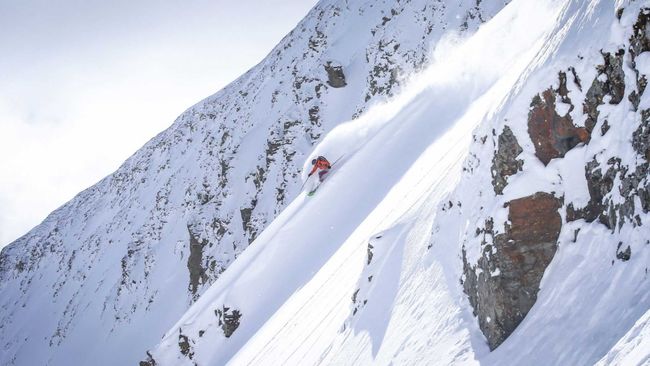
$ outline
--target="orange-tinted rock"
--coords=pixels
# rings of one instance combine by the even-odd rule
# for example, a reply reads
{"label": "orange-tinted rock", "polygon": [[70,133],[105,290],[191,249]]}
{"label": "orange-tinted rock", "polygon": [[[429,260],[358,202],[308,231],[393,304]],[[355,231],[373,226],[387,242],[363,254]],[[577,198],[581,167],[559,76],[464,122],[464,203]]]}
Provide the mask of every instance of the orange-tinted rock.
{"label": "orange-tinted rock", "polygon": [[559,116],[555,109],[556,97],[556,92],[552,89],[548,89],[542,93],[541,98],[538,94],[533,98],[528,120],[528,132],[530,137],[534,144],[535,150],[535,154],[546,166],[552,159],[562,157],[570,150],[581,142],[587,142],[589,138],[589,134],[586,130],[574,126],[570,116]]}
{"label": "orange-tinted rock", "polygon": [[562,206],[561,200],[548,193],[540,192],[533,195],[513,200],[508,203],[510,225],[506,224],[505,233],[495,235],[492,228],[491,220],[487,220],[485,228],[479,231],[486,239],[494,238],[493,243],[483,240],[483,254],[475,265],[469,264],[463,251],[465,281],[463,286],[478,319],[480,328],[487,339],[491,349],[498,347],[517,327],[535,303],[541,280],[545,270],[553,258],[557,248],[557,242],[562,224],[561,217],[557,210]]}
{"label": "orange-tinted rock", "polygon": [[509,213],[508,218],[511,224],[506,227],[506,233],[510,241],[515,241],[519,246],[523,243],[531,243],[548,241],[553,242],[557,239],[561,225],[561,217],[558,212],[561,205],[559,200],[549,193],[539,192],[533,195],[513,200],[506,204],[509,208]]}

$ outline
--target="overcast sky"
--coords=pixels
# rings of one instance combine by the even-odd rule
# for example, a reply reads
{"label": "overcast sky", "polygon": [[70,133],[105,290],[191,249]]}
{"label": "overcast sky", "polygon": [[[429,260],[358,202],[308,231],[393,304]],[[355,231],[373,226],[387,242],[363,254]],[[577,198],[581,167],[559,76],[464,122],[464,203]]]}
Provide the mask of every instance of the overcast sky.
{"label": "overcast sky", "polygon": [[183,110],[221,88],[261,60],[297,23],[317,0],[259,0],[255,1],[157,0],[0,0],[0,247],[10,243],[39,223],[52,211],[114,170],[148,140],[170,125]]}

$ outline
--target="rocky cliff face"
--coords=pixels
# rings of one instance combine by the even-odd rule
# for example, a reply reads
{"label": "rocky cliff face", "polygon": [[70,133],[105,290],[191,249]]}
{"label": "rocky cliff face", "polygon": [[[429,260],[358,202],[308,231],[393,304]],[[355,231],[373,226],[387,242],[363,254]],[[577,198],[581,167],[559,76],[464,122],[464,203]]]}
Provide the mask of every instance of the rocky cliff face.
{"label": "rocky cliff face", "polygon": [[[373,2],[332,0],[320,2],[290,34],[259,64],[223,90],[186,110],[170,128],[150,141],[116,171],[51,214],[43,223],[3,250],[0,259],[0,339],[3,364],[68,364],[73,351],[84,347],[94,359],[99,358],[116,365],[134,362],[220,275],[298,193],[301,164],[321,137],[339,123],[360,115],[368,106],[391,96],[400,88],[401,79],[427,63],[430,48],[447,29],[473,30],[502,7],[503,1],[462,2],[424,1]],[[224,334],[235,330],[237,324],[228,320],[233,310],[218,317],[226,326]],[[124,343],[130,344],[128,351],[121,348]]]}
{"label": "rocky cliff face", "polygon": [[479,234],[482,238],[482,255],[475,266],[470,266],[464,255],[464,289],[478,318],[480,327],[487,339],[491,349],[496,348],[512,333],[535,303],[538,289],[545,270],[552,260],[555,253],[562,223],[558,210],[561,206],[561,201],[549,193],[539,192],[534,195],[520,198],[507,202],[509,224],[506,223],[504,233],[495,234],[492,220],[487,222]]}
{"label": "rocky cliff face", "polygon": [[[648,120],[650,112],[648,104],[643,102],[648,70],[639,70],[635,62],[638,57],[647,57],[649,39],[647,34],[649,8],[629,10],[622,7],[618,9],[618,22],[626,36],[624,47],[606,50],[586,59],[602,59],[600,64],[587,64],[584,53],[576,53],[577,62],[557,71],[556,87],[546,89],[533,96],[526,121],[509,121],[504,124],[493,154],[491,171],[494,193],[501,196],[511,180],[539,170],[538,164],[560,166],[574,148],[582,151],[571,156],[572,170],[561,169],[548,190],[520,198],[521,186],[510,192],[502,206],[508,210],[507,219],[500,221],[489,214],[476,230],[473,242],[480,250],[471,261],[463,249],[464,274],[461,283],[491,349],[498,347],[514,331],[534,305],[544,273],[555,255],[563,225],[579,220],[585,223],[598,222],[611,231],[612,237],[603,238],[603,245],[611,246],[611,260],[628,261],[634,254],[628,241],[618,239],[617,235],[647,224],[643,218],[648,212]],[[572,229],[570,242],[579,242],[581,226]],[[538,185],[545,185],[545,176],[534,172]],[[620,139],[620,144],[613,148],[609,141],[614,138]],[[591,80],[588,88],[583,94],[583,81]],[[485,199],[497,203],[504,201],[495,197]],[[522,149],[518,141],[530,140]],[[527,124],[524,135],[523,128],[513,123]],[[500,216],[499,209],[493,209],[495,215]],[[576,196],[589,197],[575,201]],[[520,134],[513,134],[512,129],[518,130]],[[574,177],[583,174],[584,179]]]}

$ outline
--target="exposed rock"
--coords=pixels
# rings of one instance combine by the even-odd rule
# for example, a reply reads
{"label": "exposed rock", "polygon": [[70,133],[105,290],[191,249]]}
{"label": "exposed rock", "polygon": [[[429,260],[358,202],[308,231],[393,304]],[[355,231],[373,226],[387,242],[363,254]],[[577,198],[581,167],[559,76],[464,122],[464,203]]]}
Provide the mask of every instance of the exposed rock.
{"label": "exposed rock", "polygon": [[192,233],[191,225],[188,226],[190,254],[188,258],[187,266],[189,271],[190,280],[189,281],[189,289],[196,300],[199,283],[204,283],[207,279],[206,270],[203,266],[203,249],[206,244],[206,242],[200,239]]}
{"label": "exposed rock", "polygon": [[226,338],[230,337],[240,325],[240,319],[242,315],[239,310],[230,308],[224,305],[222,309],[215,310],[215,314],[218,319],[218,324],[222,329]]}
{"label": "exposed rock", "polygon": [[574,67],[569,67],[569,72],[570,70],[573,76],[573,80],[574,84],[578,87],[581,92],[582,90],[582,86],[581,81]]}
{"label": "exposed rock", "polygon": [[635,151],[647,161],[645,162],[650,162],[650,109],[641,112],[641,123],[637,129],[633,132],[632,137],[632,145]]}
{"label": "exposed rock", "polygon": [[182,334],[182,332],[179,332],[179,337],[178,344],[181,354],[182,354],[190,359],[192,359],[194,355],[194,352],[191,345],[188,337]]}
{"label": "exposed rock", "polygon": [[253,213],[257,205],[257,199],[252,199],[249,207],[245,207],[240,209],[240,216],[242,220],[242,227],[245,233],[248,238],[248,244],[252,243],[255,239],[257,235],[257,226],[253,217]]}
{"label": "exposed rock", "polygon": [[643,95],[644,92],[646,87],[647,87],[648,81],[646,77],[646,75],[640,75],[637,70],[637,86],[640,95]]}
{"label": "exposed rock", "polygon": [[548,193],[539,192],[533,195],[513,200],[505,204],[510,208],[508,217],[510,224],[505,224],[505,233],[494,235],[491,219],[485,229],[476,231],[484,234],[482,256],[474,266],[469,263],[463,249],[464,276],[463,287],[479,320],[479,325],[492,350],[499,346],[515,329],[535,303],[541,279],[546,268],[554,256],[562,223],[558,210],[562,205],[561,200]]}
{"label": "exposed rock", "polygon": [[370,264],[372,260],[373,256],[374,255],[372,250],[374,249],[373,245],[370,243],[368,243],[367,254],[367,265],[371,265]]}
{"label": "exposed rock", "polygon": [[[638,165],[636,169],[636,176],[641,179],[636,187],[636,191],[639,197],[641,203],[641,207],[644,213],[650,212],[650,179],[647,178],[650,174],[650,110],[645,110],[641,112],[642,118],[641,123],[637,129],[633,132],[632,139],[632,146],[639,155],[645,159],[644,163]],[[644,185],[640,184],[645,181]],[[644,177],[647,179],[643,180]]]}
{"label": "exposed rock", "polygon": [[[556,92],[560,97],[561,102],[565,103],[570,105],[569,112],[571,112],[574,108],[574,107],[570,98],[568,95],[569,91],[566,84],[567,80],[566,72],[562,71],[561,70],[558,74],[559,82],[559,86]],[[575,73],[574,76],[575,78]]]}
{"label": "exposed rock", "polygon": [[[389,40],[382,39],[376,44],[370,45],[366,50],[366,57],[369,61],[374,57],[373,63],[375,64],[367,78],[368,90],[364,99],[368,102],[374,95],[381,95],[392,96],[395,89],[399,84],[399,76],[402,72],[401,63],[396,60],[400,44],[393,39]],[[410,60],[415,68],[420,66],[424,60],[417,61],[415,60]],[[377,49],[381,51],[381,56],[377,58],[377,54],[372,50]]]}
{"label": "exposed rock", "polygon": [[603,174],[598,162],[595,158],[587,164],[585,168],[585,174],[587,182],[587,187],[590,195],[590,199],[587,205],[583,208],[577,209],[570,202],[567,208],[567,214],[566,218],[568,222],[574,221],[580,219],[584,219],[588,222],[592,222],[598,218],[601,217],[601,222],[605,223],[608,221],[605,216],[601,216],[603,212],[605,208],[603,201],[604,197],[612,190],[614,180],[616,173],[616,169],[609,169]]}
{"label": "exposed rock", "polygon": [[614,56],[610,53],[604,53],[603,56],[605,60],[605,64],[598,69],[599,73],[607,75],[606,85],[609,90],[609,94],[611,97],[609,104],[617,104],[622,101],[625,93],[625,75],[623,69],[623,57],[625,53],[624,49],[620,49]]}
{"label": "exposed rock", "polygon": [[157,364],[155,360],[149,351],[146,352],[147,356],[147,359],[139,362],[139,366],[156,366]]}
{"label": "exposed rock", "polygon": [[[585,207],[577,209],[570,203],[567,208],[567,221],[573,221],[579,219],[585,219],[588,223],[597,220],[613,231],[621,228],[627,221],[634,226],[638,226],[642,224],[640,216],[635,215],[636,206],[635,201],[637,197],[641,204],[642,211],[646,213],[650,211],[650,183],[647,178],[650,173],[650,110],[642,110],[640,114],[641,123],[631,136],[632,146],[637,154],[644,160],[631,167],[621,164],[621,159],[614,157],[606,161],[608,166],[604,173],[600,163],[595,158],[586,165],[585,172],[590,198],[589,202]],[[608,195],[614,189],[614,183],[617,179],[620,183],[618,187],[619,198],[617,202],[612,202]],[[610,128],[606,120],[602,125],[603,134]]]}
{"label": "exposed rock", "polygon": [[469,27],[469,23],[473,21],[478,21],[481,23],[485,22],[480,5],[482,0],[476,0],[476,5],[468,10],[465,15],[463,19],[463,24],[462,22],[460,27],[461,31],[466,31]]}
{"label": "exposed rock", "polygon": [[617,104],[621,102],[625,93],[625,76],[623,70],[623,58],[625,50],[620,48],[615,55],[608,52],[601,52],[604,59],[604,64],[596,66],[597,74],[593,81],[591,86],[587,92],[583,107],[583,112],[588,115],[585,126],[590,133],[596,124],[599,115],[598,106],[604,103],[605,96],[610,96],[609,104]]}
{"label": "exposed rock", "polygon": [[601,128],[601,136],[603,136],[609,131],[610,127],[610,126],[607,120],[605,120],[602,125]]}
{"label": "exposed rock", "polygon": [[645,8],[640,11],[637,20],[633,27],[633,34],[630,38],[630,42],[629,51],[630,51],[632,60],[634,60],[637,56],[643,52],[650,51],[650,39],[647,32],[648,27],[648,23],[650,23],[650,8]]}
{"label": "exposed rock", "polygon": [[618,8],[616,12],[616,16],[619,21],[620,21],[624,11],[624,8],[622,7],[620,8]]}
{"label": "exposed rock", "polygon": [[535,154],[546,166],[552,159],[562,157],[570,150],[581,142],[587,142],[590,136],[585,129],[574,126],[570,115],[559,116],[555,109],[556,93],[553,89],[548,89],[540,95],[536,95],[532,101],[528,119],[528,133],[535,146]]}
{"label": "exposed rock", "polygon": [[319,110],[320,110],[319,106],[314,106],[309,109],[308,113],[309,117],[309,120],[312,125],[320,126]]}
{"label": "exposed rock", "polygon": [[253,208],[250,207],[240,208],[240,215],[242,222],[242,227],[245,232],[249,229],[249,224],[251,219],[252,213]]}
{"label": "exposed rock", "polygon": [[331,62],[327,62],[324,67],[328,75],[328,79],[327,84],[334,88],[339,88],[344,87],[347,85],[343,71],[342,65],[336,65]]}
{"label": "exposed rock", "polygon": [[622,251],[620,250],[623,243],[619,241],[616,252],[616,258],[624,262],[629,260],[631,257],[631,247],[628,245],[626,249]]}
{"label": "exposed rock", "polygon": [[635,89],[628,97],[628,99],[632,105],[635,112],[637,110],[640,103],[640,96]]}
{"label": "exposed rock", "polygon": [[513,175],[522,170],[523,164],[523,160],[516,158],[523,150],[509,127],[506,125],[498,138],[498,144],[497,151],[492,160],[492,166],[491,170],[492,178],[492,183],[495,193],[498,195],[502,194],[505,187],[508,184],[507,177]]}
{"label": "exposed rock", "polygon": [[[632,170],[628,166],[621,164],[620,158],[611,158],[607,162],[608,167],[604,174],[598,162],[595,158],[586,165],[585,171],[590,198],[589,202],[585,207],[578,209],[574,208],[573,204],[569,204],[567,208],[567,221],[573,221],[579,219],[585,219],[588,223],[598,219],[601,223],[613,231],[618,227],[619,230],[627,221],[634,226],[638,226],[642,224],[640,217],[635,214],[635,203],[637,196],[641,204],[641,208],[646,214],[650,209],[650,183],[647,178],[650,173],[648,161],[639,164]],[[621,197],[618,202],[613,202],[609,194],[614,188],[614,182],[619,179],[618,192]],[[642,124],[639,129],[643,128]]]}

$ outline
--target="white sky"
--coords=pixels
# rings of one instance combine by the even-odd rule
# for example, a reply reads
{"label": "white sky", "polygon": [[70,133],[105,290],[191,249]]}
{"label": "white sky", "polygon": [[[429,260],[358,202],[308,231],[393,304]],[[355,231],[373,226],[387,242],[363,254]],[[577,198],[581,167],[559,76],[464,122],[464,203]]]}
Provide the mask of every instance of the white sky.
{"label": "white sky", "polygon": [[255,1],[195,0],[109,0],[0,0],[0,248],[14,240],[42,221],[49,213],[114,170],[148,140],[170,125],[179,114],[193,104],[217,91],[258,62],[288,33],[316,2],[316,0],[259,0]]}

